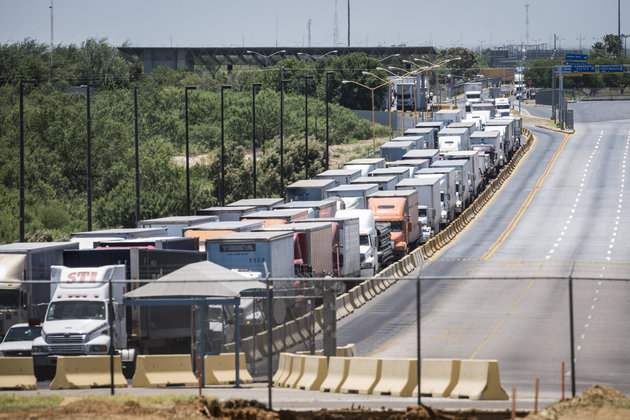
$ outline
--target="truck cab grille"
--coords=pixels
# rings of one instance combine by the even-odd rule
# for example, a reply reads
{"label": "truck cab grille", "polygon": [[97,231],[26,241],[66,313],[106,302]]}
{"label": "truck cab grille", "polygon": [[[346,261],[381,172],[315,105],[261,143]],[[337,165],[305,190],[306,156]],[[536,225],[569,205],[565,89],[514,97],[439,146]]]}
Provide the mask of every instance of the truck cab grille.
{"label": "truck cab grille", "polygon": [[85,335],[83,334],[69,333],[71,334],[49,334],[47,337],[47,341],[52,344],[78,344],[83,343],[85,339]]}

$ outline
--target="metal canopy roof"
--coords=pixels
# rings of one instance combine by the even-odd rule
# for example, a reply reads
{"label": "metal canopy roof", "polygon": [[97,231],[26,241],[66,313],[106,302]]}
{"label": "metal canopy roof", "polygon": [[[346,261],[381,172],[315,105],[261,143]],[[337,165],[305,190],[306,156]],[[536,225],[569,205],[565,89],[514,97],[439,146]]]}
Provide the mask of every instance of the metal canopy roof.
{"label": "metal canopy roof", "polygon": [[249,281],[243,276],[208,260],[196,263],[189,264],[169,274],[125,294],[125,298],[135,299],[140,298],[187,297],[240,297],[245,289],[266,289],[266,284],[259,281]]}

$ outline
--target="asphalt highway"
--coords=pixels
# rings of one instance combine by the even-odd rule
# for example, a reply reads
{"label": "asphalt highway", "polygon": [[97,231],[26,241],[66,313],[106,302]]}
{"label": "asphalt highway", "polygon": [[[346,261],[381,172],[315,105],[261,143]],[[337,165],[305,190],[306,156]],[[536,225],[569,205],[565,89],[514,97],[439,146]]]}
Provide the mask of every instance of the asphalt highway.
{"label": "asphalt highway", "polygon": [[509,180],[468,227],[446,248],[389,290],[338,324],[337,337],[339,343],[356,342],[360,354],[384,357],[417,357],[416,278],[422,277],[421,304],[421,358],[498,359],[504,389],[515,387],[524,395],[533,395],[536,378],[540,378],[542,395],[559,398],[564,375],[567,394],[571,392],[571,356],[568,279],[571,273],[573,281],[575,379],[578,393],[594,383],[611,385],[627,395],[630,391],[630,330],[626,317],[630,310],[630,185],[627,178],[630,165],[630,119],[610,120],[620,115],[630,118],[630,102],[571,103],[575,110],[576,132],[572,135],[531,128],[537,141]]}

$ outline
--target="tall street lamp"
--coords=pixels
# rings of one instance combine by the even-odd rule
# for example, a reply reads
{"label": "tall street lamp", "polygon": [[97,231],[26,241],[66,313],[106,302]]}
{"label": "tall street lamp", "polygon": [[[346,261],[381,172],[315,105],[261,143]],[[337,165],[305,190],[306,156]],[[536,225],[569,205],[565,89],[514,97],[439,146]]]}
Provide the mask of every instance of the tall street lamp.
{"label": "tall street lamp", "polygon": [[277,54],[287,53],[286,52],[286,50],[283,50],[277,51],[269,55],[265,55],[257,52],[255,51],[248,50],[247,53],[248,54],[258,55],[259,56],[264,58],[265,60],[265,67],[267,67],[268,63],[268,59]]}
{"label": "tall street lamp", "polygon": [[224,133],[224,91],[227,89],[231,89],[233,85],[222,85],[221,90],[221,173],[220,200],[221,206],[225,206],[225,156]]}
{"label": "tall street lamp", "polygon": [[383,84],[379,85],[375,87],[371,87],[356,81],[348,80],[342,80],[342,84],[346,84],[351,83],[367,89],[371,92],[372,111],[373,145],[373,157],[376,157],[375,150],[375,123],[374,102],[374,91],[381,87],[385,85]]}
{"label": "tall street lamp", "polygon": [[253,155],[253,195],[255,199],[257,196],[257,192],[256,187],[257,183],[256,166],[256,107],[255,109],[256,101],[255,102],[256,94],[256,89],[262,87],[262,83],[253,83],[252,86],[252,133]]}
{"label": "tall street lamp", "polygon": [[329,76],[335,73],[333,71],[326,71],[326,84],[325,88],[326,92],[325,91],[326,101],[326,140],[325,163],[325,167],[327,171],[329,168],[329,104],[330,100],[329,87]]}
{"label": "tall street lamp", "polygon": [[335,54],[339,51],[335,50],[333,50],[319,56],[317,56],[302,52],[298,52],[297,55],[311,58],[314,61],[316,61],[327,56],[331,54]]}
{"label": "tall street lamp", "polygon": [[378,60],[381,62],[383,62],[389,59],[389,58],[398,57],[401,55],[399,54],[392,54],[394,55],[390,55],[385,57],[381,59]]}
{"label": "tall street lamp", "polygon": [[197,86],[186,86],[185,89],[185,142],[186,164],[186,215],[190,215],[190,189],[189,166],[189,124],[188,101],[188,91],[197,89]]}
{"label": "tall street lamp", "polygon": [[304,77],[305,83],[305,179],[308,179],[309,168],[308,147],[308,81],[314,79],[314,75],[307,75]]}
{"label": "tall street lamp", "polygon": [[137,95],[138,89],[147,89],[143,86],[134,86],[134,126],[135,148],[135,170],[136,210],[135,214],[136,218],[136,227],[140,219],[140,179],[139,160],[138,121],[138,97]]}
{"label": "tall street lamp", "polygon": [[285,193],[284,192],[284,148],[283,144],[284,134],[284,100],[285,84],[286,84],[292,81],[289,79],[285,79],[281,78],[281,93],[280,116],[280,193],[280,197],[284,197]]}
{"label": "tall street lamp", "polygon": [[87,134],[87,204],[87,231],[92,231],[92,186],[91,163],[91,126],[90,95],[90,87],[89,82],[86,86],[86,112]]}
{"label": "tall street lamp", "polygon": [[[392,135],[391,114],[391,109],[392,105],[391,100],[391,82],[388,82],[388,104],[389,110],[388,108],[389,122],[389,128],[390,140],[392,139]],[[390,70],[380,67],[376,67],[376,70],[384,71],[397,78],[398,79],[403,79],[404,76],[399,76]]]}
{"label": "tall street lamp", "polygon": [[19,238],[20,242],[25,242],[24,221],[25,190],[24,175],[25,168],[24,159],[24,120],[23,97],[23,86],[25,83],[36,84],[36,80],[26,79],[28,80],[20,80],[19,89],[19,167],[19,211]]}

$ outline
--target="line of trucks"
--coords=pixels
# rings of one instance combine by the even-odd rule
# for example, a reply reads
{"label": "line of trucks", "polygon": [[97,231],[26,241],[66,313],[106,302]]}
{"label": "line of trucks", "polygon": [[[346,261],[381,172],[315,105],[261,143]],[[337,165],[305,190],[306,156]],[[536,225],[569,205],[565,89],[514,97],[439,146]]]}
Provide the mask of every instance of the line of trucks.
{"label": "line of trucks", "polygon": [[[304,290],[312,286],[308,278],[330,276],[339,278],[334,287],[340,293],[357,283],[360,277],[370,277],[391,263],[407,254],[450,223],[468,206],[520,145],[521,120],[513,117],[495,118],[495,109],[484,103],[473,104],[470,114],[454,109],[434,112],[434,121],[418,123],[416,127],[382,145],[380,158],[358,159],[348,162],[342,168],[324,171],[313,179],[297,181],[286,188],[286,198],[259,198],[239,200],[226,206],[200,209],[195,216],[176,216],[140,221],[137,228],[119,229],[74,233],[69,242],[0,244],[0,331],[3,335],[10,326],[34,318],[43,320],[42,335],[33,341],[32,352],[36,371],[45,376],[53,372],[58,355],[108,354],[111,342],[122,356],[126,371],[132,371],[137,353],[173,353],[189,351],[193,313],[189,307],[141,307],[125,305],[124,294],[191,263],[210,261],[248,278],[270,277],[283,280],[273,282],[276,295],[285,294],[279,316],[274,309],[274,323],[303,314]],[[241,305],[240,326],[256,326],[265,315],[251,299]],[[219,332],[225,332],[230,316],[228,310],[219,308]]]}

